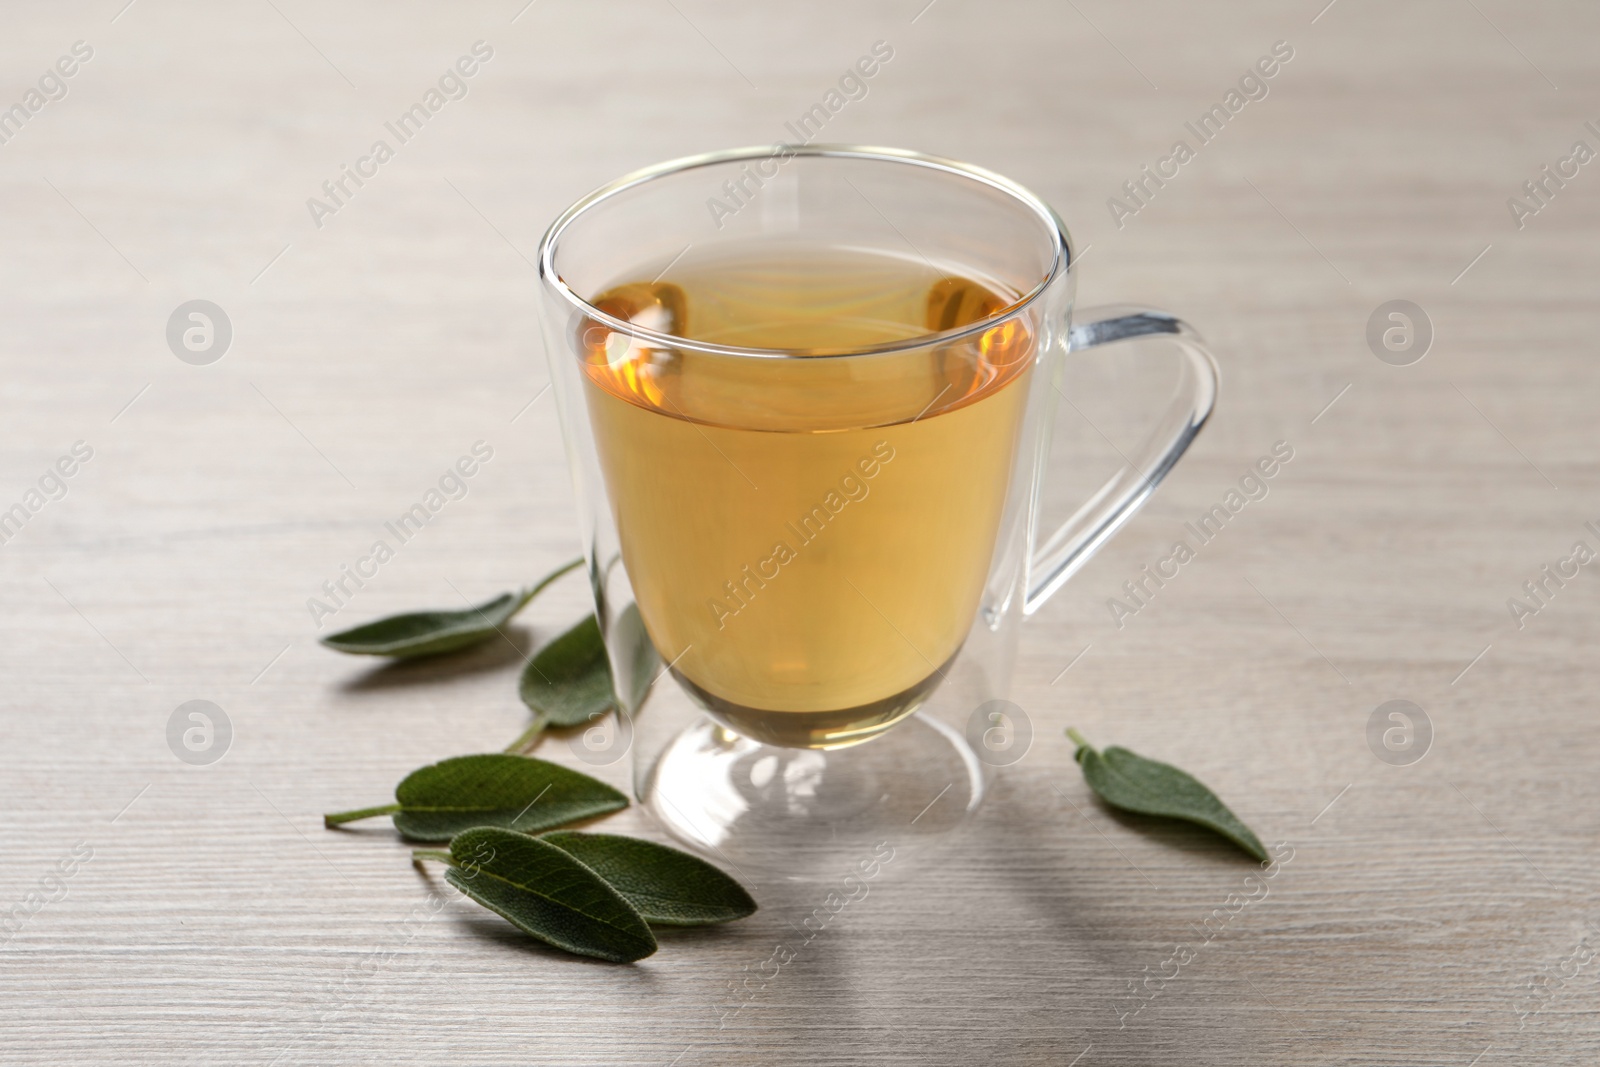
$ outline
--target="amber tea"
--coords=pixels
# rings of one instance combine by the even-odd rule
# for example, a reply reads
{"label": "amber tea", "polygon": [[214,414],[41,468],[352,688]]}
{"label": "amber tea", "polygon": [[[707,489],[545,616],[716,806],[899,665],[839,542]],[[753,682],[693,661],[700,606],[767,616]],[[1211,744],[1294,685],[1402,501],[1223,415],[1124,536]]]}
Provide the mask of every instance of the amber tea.
{"label": "amber tea", "polygon": [[[1022,319],[1005,315],[1022,294],[920,260],[859,251],[776,247],[767,241],[756,254],[730,251],[638,272],[591,299],[596,308],[636,326],[700,342],[771,351],[767,359],[651,343],[585,318],[577,329],[589,411],[625,563],[643,622],[664,663],[709,712],[737,732],[774,745],[831,748],[867,740],[915,710],[937,684],[972,626],[996,542],[1027,395],[1035,341]],[[991,327],[867,360],[841,355],[992,321]]]}

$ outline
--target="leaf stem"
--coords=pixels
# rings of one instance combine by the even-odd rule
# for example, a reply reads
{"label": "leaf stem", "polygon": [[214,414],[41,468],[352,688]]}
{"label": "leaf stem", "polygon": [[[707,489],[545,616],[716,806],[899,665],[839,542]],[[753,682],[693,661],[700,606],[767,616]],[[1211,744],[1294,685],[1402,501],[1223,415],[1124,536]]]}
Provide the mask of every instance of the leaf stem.
{"label": "leaf stem", "polygon": [[447,852],[440,850],[413,850],[412,855],[413,863],[419,865],[425,860],[435,860],[447,863],[453,863],[452,856]]}
{"label": "leaf stem", "polygon": [[343,823],[398,812],[401,808],[401,804],[392,804],[360,809],[340,813],[324,814],[324,821],[325,827],[330,828]]}
{"label": "leaf stem", "polygon": [[1068,727],[1065,732],[1067,737],[1081,748],[1086,748],[1093,751],[1093,747],[1074,727]]}
{"label": "leaf stem", "polygon": [[585,557],[579,557],[563,565],[546,576],[535,585],[522,593],[517,611],[525,606],[545,588],[558,579],[584,563]]}
{"label": "leaf stem", "polygon": [[508,754],[521,754],[538,739],[548,724],[548,718],[542,714],[536,716],[531,724],[519,737],[502,751]]}

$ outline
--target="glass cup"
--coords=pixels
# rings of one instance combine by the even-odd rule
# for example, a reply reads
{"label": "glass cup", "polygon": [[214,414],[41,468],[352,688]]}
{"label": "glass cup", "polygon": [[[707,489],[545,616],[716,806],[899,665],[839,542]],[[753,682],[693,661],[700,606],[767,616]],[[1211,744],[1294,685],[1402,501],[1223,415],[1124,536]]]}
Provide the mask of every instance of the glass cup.
{"label": "glass cup", "polygon": [[[1162,312],[1121,307],[1073,315],[1074,250],[1064,225],[1041,199],[1003,177],[967,164],[886,148],[816,145],[749,148],[682,159],[631,174],[588,195],[559,216],[542,239],[538,259],[547,348],[578,503],[584,554],[622,711],[573,746],[588,763],[607,763],[631,751],[635,795],[674,837],[754,878],[831,879],[878,848],[942,840],[977,809],[996,767],[1026,750],[1026,720],[1006,702],[1022,618],[1032,614],[1135,512],[1193,441],[1215,403],[1217,366],[1187,324]],[[1181,359],[1177,396],[1130,462],[1055,531],[1037,529],[1050,428],[1068,354],[1149,334],[1171,341]],[[760,316],[711,341],[686,328],[704,315],[695,289],[662,282],[722,263],[745,288],[806,283],[847,314],[913,279],[924,295],[928,327],[843,346],[763,347]]]}

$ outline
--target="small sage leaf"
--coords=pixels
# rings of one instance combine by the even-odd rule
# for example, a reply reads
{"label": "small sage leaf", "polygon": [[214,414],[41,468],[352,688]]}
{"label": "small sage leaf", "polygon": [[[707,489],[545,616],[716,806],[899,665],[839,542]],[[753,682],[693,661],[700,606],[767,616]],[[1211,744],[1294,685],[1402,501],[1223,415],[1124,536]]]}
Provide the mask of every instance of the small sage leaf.
{"label": "small sage leaf", "polygon": [[1266,862],[1270,859],[1260,840],[1209,788],[1179,768],[1139,756],[1128,749],[1114,746],[1098,752],[1073,729],[1066,732],[1078,746],[1075,756],[1090,787],[1109,805],[1126,811],[1189,821],[1219,834],[1259,861]]}
{"label": "small sage leaf", "polygon": [[596,617],[591,615],[540,649],[528,662],[521,676],[519,690],[522,701],[548,725],[562,727],[582,726],[616,707],[612,675]]}
{"label": "small sage leaf", "polygon": [[471,646],[491,637],[549,584],[581,564],[583,560],[574,560],[548,575],[535,585],[520,591],[508,592],[468,609],[414,612],[391,616],[320,638],[323,646],[350,654],[405,658],[442,654]]}
{"label": "small sage leaf", "polygon": [[627,807],[627,797],[608,785],[579,772],[537,758],[506,754],[482,754],[450,758],[415,770],[398,784],[395,794],[398,804],[324,816],[327,827],[380,814],[393,814],[394,825],[404,838],[420,841],[444,841],[469,828],[487,826],[538,832]]}
{"label": "small sage leaf", "polygon": [[658,948],[654,936],[640,913],[601,876],[561,848],[534,837],[504,829],[479,827],[457,834],[450,843],[451,866],[444,876],[456,889],[539,940],[568,952],[614,962],[631,962],[651,955]]}
{"label": "small sage leaf", "polygon": [[616,835],[559,831],[542,835],[541,839],[565,850],[606,880],[650,923],[685,926],[719,923],[743,918],[758,910],[755,902],[738,882],[707,862],[682,851],[648,841]]}

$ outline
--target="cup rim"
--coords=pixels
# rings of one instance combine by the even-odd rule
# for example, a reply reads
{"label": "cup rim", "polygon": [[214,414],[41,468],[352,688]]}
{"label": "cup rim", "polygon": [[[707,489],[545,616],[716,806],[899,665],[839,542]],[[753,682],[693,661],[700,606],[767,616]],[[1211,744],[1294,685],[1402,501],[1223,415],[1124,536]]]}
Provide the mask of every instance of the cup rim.
{"label": "cup rim", "polygon": [[[934,344],[945,344],[984,332],[1028,309],[1057,279],[1070,270],[1075,255],[1065,223],[1046,202],[1020,184],[984,168],[954,160],[898,148],[847,144],[779,144],[744,147],[682,157],[631,172],[586,194],[560,214],[543,235],[536,255],[540,281],[564,299],[575,311],[613,330],[639,339],[652,347],[685,349],[701,353],[749,358],[850,358],[910,351]],[[1031,211],[1054,235],[1052,262],[1035,286],[997,314],[963,326],[876,345],[824,350],[744,347],[707,342],[651,330],[603,312],[573,290],[556,271],[553,260],[561,235],[580,216],[613,196],[666,176],[697,168],[778,155],[862,159],[922,167],[977,181],[1013,198]]]}

